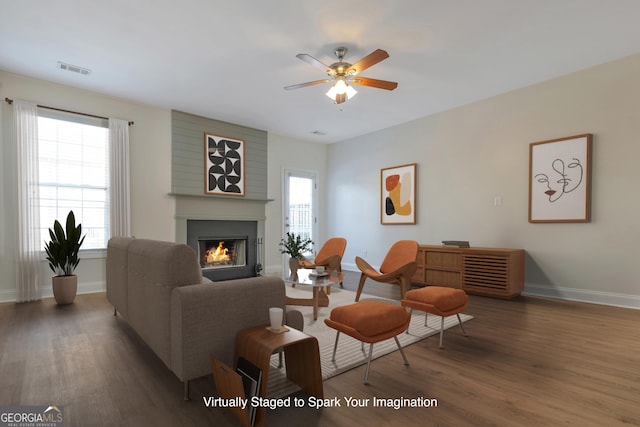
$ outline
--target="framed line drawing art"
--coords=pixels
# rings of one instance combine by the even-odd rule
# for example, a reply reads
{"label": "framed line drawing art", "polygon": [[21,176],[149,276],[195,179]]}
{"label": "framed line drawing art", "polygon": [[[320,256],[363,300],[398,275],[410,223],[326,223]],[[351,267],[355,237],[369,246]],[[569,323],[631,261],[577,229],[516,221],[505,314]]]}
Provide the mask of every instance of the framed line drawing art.
{"label": "framed line drawing art", "polygon": [[245,196],[245,142],[241,140],[205,133],[205,194],[216,195],[241,196]]}
{"label": "framed line drawing art", "polygon": [[381,169],[381,203],[380,212],[381,224],[416,224],[416,163]]}
{"label": "framed line drawing art", "polygon": [[592,134],[583,134],[553,140],[531,143],[529,149],[529,222],[535,223],[554,222],[590,222],[590,181]]}

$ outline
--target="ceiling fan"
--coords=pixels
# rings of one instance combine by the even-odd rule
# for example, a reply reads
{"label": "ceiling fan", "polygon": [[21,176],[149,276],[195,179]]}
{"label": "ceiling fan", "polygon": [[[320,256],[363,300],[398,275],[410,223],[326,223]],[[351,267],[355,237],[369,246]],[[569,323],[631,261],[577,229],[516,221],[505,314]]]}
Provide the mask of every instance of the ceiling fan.
{"label": "ceiling fan", "polygon": [[377,49],[354,64],[342,61],[348,50],[346,47],[338,47],[333,51],[338,61],[329,66],[324,64],[315,58],[307,54],[298,54],[296,57],[313,66],[322,69],[328,76],[329,78],[288,86],[283,89],[290,90],[310,86],[331,82],[335,82],[326,94],[329,97],[334,100],[334,103],[340,104],[354,96],[357,92],[350,84],[365,86],[388,90],[393,90],[397,87],[398,83],[394,82],[363,77],[359,76],[359,73],[389,57],[389,54],[385,50]]}

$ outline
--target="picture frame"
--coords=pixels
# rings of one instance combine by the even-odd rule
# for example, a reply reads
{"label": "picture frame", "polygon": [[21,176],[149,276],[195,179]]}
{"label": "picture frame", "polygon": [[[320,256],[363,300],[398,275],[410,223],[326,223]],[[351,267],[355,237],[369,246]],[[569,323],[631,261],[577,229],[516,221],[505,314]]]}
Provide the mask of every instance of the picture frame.
{"label": "picture frame", "polygon": [[567,137],[533,143],[529,144],[529,222],[533,223],[572,222],[590,222],[590,207],[592,134],[582,134]]}
{"label": "picture frame", "polygon": [[205,194],[212,195],[236,196],[241,197],[245,196],[245,183],[246,179],[245,162],[245,141],[238,139],[216,135],[209,133],[204,133],[204,166],[205,170],[204,176]]}
{"label": "picture frame", "polygon": [[416,224],[416,175],[417,163],[408,164],[381,169],[380,175],[381,179],[380,190],[380,221],[382,225],[395,224]]}

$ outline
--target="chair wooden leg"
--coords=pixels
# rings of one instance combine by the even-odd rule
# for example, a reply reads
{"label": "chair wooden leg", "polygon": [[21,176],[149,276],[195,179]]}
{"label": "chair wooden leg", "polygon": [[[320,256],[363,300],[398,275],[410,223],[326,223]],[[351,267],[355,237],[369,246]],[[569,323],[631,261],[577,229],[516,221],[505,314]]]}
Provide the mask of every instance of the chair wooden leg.
{"label": "chair wooden leg", "polygon": [[400,283],[401,299],[404,299],[405,297],[406,292],[410,289],[408,289],[410,286],[410,280],[409,280],[405,277],[400,277]]}
{"label": "chair wooden leg", "polygon": [[358,302],[362,292],[363,288],[365,282],[367,277],[365,274],[361,274],[361,275],[356,296],[355,299],[356,302]]}
{"label": "chair wooden leg", "polygon": [[443,348],[443,338],[444,326],[444,322],[445,318],[443,317],[441,317],[441,325],[440,336],[439,347],[442,348]]}

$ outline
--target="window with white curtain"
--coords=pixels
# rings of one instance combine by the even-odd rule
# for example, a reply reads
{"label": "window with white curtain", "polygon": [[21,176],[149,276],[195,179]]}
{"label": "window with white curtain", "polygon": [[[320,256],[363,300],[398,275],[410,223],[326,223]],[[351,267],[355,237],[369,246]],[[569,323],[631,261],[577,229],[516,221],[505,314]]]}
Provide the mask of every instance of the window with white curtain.
{"label": "window with white curtain", "polygon": [[38,127],[40,222],[43,251],[45,240],[49,239],[49,230],[57,218],[64,227],[68,211],[73,210],[76,220],[76,224],[81,223],[83,232],[86,236],[82,250],[105,249],[110,236],[109,227],[110,220],[109,209],[109,132],[107,120],[51,110],[39,109]]}

